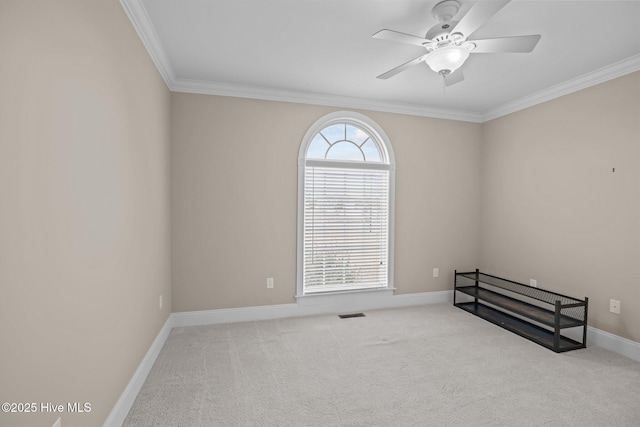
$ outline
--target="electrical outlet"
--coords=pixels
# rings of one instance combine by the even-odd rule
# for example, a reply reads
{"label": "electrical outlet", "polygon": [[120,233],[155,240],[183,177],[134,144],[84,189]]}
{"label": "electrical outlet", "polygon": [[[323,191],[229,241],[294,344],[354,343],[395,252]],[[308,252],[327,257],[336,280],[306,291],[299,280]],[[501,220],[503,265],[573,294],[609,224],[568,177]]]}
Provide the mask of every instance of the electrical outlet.
{"label": "electrical outlet", "polygon": [[163,294],[160,294],[159,299],[159,309],[161,310],[163,307]]}
{"label": "electrical outlet", "polygon": [[439,277],[439,268],[433,268],[433,277],[435,278]]}
{"label": "electrical outlet", "polygon": [[618,300],[610,299],[610,312],[614,313],[615,314],[620,314],[620,301]]}
{"label": "electrical outlet", "polygon": [[535,287],[537,287],[537,280],[535,279],[530,279],[530,286]]}
{"label": "electrical outlet", "polygon": [[274,278],[267,278],[266,280],[267,284],[267,288],[270,288],[268,289],[274,288]]}

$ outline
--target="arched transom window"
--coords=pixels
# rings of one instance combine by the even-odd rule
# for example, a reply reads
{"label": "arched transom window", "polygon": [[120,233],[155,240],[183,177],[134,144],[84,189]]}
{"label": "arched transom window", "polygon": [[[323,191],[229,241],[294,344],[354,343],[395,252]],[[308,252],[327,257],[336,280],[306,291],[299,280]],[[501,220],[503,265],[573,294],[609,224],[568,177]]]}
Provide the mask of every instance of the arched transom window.
{"label": "arched transom window", "polygon": [[349,112],[337,112],[321,118],[309,130],[302,141],[299,160],[298,255],[298,295],[305,295],[332,292],[391,288],[392,266],[392,219],[393,157],[390,144],[385,134],[375,123],[365,116]]}
{"label": "arched transom window", "polygon": [[328,125],[317,133],[309,145],[306,158],[311,159],[340,160],[366,162],[381,162],[384,157],[381,151],[380,143],[375,140],[367,131],[351,123],[340,123],[338,124]]}

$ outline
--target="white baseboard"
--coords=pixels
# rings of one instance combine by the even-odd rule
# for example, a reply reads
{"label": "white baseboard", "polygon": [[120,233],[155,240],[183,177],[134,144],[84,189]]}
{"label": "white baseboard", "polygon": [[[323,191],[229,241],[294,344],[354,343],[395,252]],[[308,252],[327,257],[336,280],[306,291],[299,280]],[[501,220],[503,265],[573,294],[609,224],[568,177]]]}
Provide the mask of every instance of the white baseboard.
{"label": "white baseboard", "polygon": [[275,305],[222,309],[206,310],[202,311],[176,312],[172,313],[173,323],[174,327],[194,326],[235,322],[265,320],[288,317],[293,317],[297,315],[297,304],[282,304]]}
{"label": "white baseboard", "polygon": [[150,371],[162,348],[170,332],[173,327],[171,314],[165,322],[129,382],[104,423],[102,427],[120,427],[123,423]]}
{"label": "white baseboard", "polygon": [[640,362],[640,343],[588,326],[587,331],[587,346],[596,345],[634,360]]}
{"label": "white baseboard", "polygon": [[442,291],[394,295],[384,292],[369,292],[338,295],[324,295],[304,297],[304,301],[300,298],[298,303],[262,306],[172,313],[173,327],[203,325],[247,321],[253,321],[315,315],[401,307],[448,302],[452,301],[452,290]]}
{"label": "white baseboard", "polygon": [[[453,290],[394,295],[387,293],[355,294],[344,299],[345,295],[339,297],[321,298],[298,303],[213,310],[172,313],[168,318],[103,425],[105,427],[116,427],[121,426],[134,402],[170,332],[173,327],[179,327],[249,321],[267,320],[284,318],[390,308],[397,308],[449,302],[453,302]],[[640,362],[640,343],[635,342],[592,327],[587,327],[587,346],[596,345]]]}

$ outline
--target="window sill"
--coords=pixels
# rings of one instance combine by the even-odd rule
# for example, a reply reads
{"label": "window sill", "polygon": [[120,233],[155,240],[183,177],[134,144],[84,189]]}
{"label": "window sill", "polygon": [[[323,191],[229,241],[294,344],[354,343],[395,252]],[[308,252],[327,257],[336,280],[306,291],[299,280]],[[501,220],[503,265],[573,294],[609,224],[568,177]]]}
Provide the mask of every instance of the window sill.
{"label": "window sill", "polygon": [[335,305],[339,306],[358,305],[365,303],[368,305],[389,300],[393,295],[395,288],[375,288],[373,289],[362,289],[326,292],[302,295],[296,295],[296,300],[299,305]]}

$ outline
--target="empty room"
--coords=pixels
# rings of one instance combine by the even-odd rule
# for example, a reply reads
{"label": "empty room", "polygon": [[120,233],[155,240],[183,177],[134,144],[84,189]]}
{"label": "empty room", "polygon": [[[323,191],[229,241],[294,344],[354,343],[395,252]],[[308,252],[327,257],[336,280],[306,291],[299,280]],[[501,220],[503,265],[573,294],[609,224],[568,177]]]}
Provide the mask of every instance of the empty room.
{"label": "empty room", "polygon": [[171,426],[640,426],[640,277],[635,270],[640,259],[640,1],[415,0],[0,0],[0,427]]}

